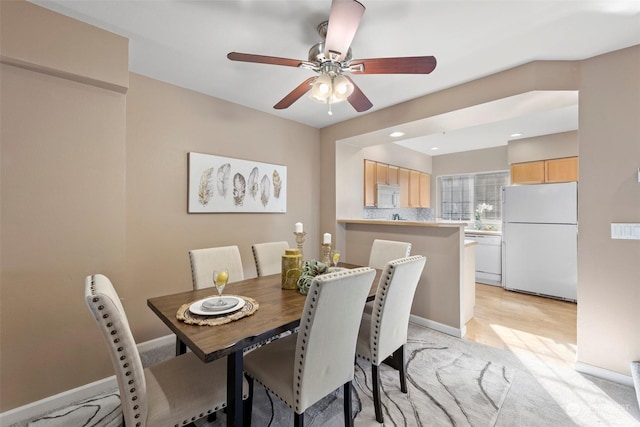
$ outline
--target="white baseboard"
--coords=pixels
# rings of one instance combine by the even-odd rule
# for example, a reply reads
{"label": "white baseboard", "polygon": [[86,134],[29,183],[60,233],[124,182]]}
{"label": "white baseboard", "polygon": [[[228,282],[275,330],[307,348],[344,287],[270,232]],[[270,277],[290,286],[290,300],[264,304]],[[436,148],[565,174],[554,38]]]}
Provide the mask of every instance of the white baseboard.
{"label": "white baseboard", "polygon": [[590,375],[607,380],[620,384],[633,387],[634,385],[632,377],[602,368],[591,365],[586,363],[580,362],[576,362],[574,367],[576,371],[582,373]]}
{"label": "white baseboard", "polygon": [[[85,399],[116,389],[118,387],[115,375],[96,381],[28,404],[2,413],[0,413],[0,427],[6,427],[19,422],[36,417]],[[138,349],[141,354],[161,347],[175,343],[175,335],[172,334],[141,343],[137,345]]]}
{"label": "white baseboard", "polygon": [[410,315],[410,322],[414,323],[418,325],[427,327],[438,331],[458,338],[462,338],[466,332],[466,327],[463,325],[462,329],[455,328],[450,326],[414,315]]}

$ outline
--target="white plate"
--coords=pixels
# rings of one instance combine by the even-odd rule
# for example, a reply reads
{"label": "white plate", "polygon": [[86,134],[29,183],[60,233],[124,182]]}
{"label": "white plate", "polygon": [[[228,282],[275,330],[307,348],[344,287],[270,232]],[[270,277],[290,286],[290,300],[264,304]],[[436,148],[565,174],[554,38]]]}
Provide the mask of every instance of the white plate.
{"label": "white plate", "polygon": [[[242,308],[245,304],[245,300],[241,298],[237,297],[222,297],[224,298],[237,300],[239,302],[229,308],[213,311],[209,310],[205,310],[201,307],[203,302],[212,299],[210,298],[200,300],[195,302],[189,307],[189,311],[195,314],[200,315],[209,316],[214,315],[218,315],[230,313],[238,310]],[[212,297],[216,299],[219,297]]]}

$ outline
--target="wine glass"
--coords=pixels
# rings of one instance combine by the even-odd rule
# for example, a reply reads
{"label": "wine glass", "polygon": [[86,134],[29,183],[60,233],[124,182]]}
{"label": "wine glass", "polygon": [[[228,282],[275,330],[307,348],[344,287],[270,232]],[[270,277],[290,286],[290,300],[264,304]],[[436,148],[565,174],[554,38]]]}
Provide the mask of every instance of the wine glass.
{"label": "wine glass", "polygon": [[228,269],[214,269],[212,277],[213,278],[213,282],[218,292],[219,298],[214,304],[220,306],[226,305],[225,301],[222,298],[222,293],[228,281]]}
{"label": "wine glass", "polygon": [[334,267],[337,267],[340,259],[340,252],[336,250],[332,252],[332,259]]}

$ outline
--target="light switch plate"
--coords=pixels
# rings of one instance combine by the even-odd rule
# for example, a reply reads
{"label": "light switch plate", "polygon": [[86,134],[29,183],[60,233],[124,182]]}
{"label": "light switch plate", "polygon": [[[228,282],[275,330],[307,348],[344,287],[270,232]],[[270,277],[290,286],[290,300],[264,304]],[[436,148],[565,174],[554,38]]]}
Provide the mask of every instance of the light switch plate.
{"label": "light switch plate", "polygon": [[611,239],[621,239],[640,240],[640,223],[611,223]]}

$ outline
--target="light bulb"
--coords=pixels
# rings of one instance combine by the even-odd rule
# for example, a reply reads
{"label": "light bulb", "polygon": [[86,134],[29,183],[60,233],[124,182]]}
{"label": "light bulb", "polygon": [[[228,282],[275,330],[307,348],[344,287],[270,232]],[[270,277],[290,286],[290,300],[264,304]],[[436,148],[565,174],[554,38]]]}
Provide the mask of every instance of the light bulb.
{"label": "light bulb", "polygon": [[333,83],[334,93],[333,95],[339,100],[344,100],[348,98],[353,92],[354,88],[350,81],[346,77],[342,75],[337,75],[334,79]]}

